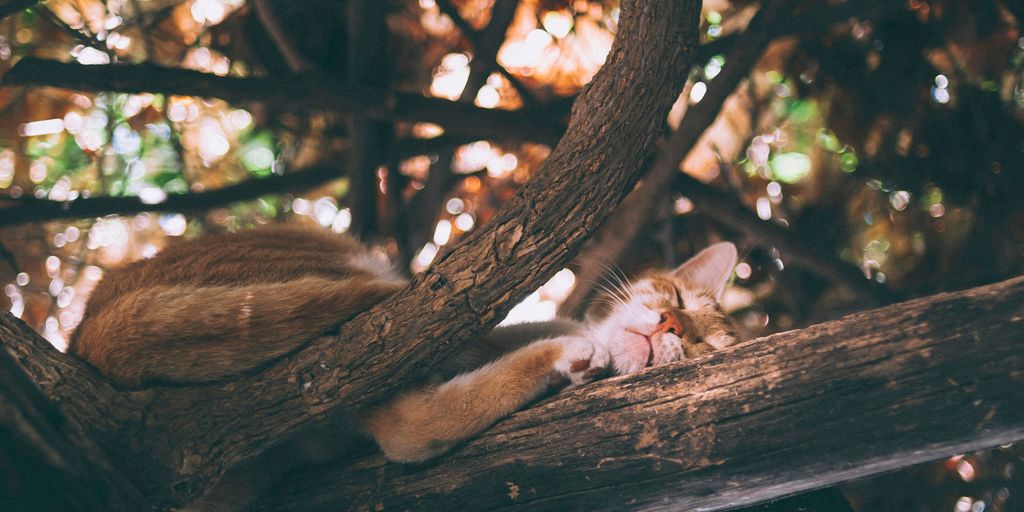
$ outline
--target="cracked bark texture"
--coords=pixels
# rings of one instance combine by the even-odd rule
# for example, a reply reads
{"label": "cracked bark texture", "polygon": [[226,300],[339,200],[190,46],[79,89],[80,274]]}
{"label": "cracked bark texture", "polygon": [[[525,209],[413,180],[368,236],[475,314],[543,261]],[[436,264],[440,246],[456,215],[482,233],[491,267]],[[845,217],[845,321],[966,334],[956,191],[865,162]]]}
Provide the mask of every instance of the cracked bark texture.
{"label": "cracked bark texture", "polygon": [[380,510],[487,510],[501,508],[520,510],[724,510],[955,454],[1024,440],[1024,276],[1001,283],[918,299],[803,329],[760,338],[696,360],[684,361],[585,386],[513,415],[447,456],[421,467],[387,463],[379,456],[299,473],[271,489],[254,510]]}
{"label": "cracked bark texture", "polygon": [[623,0],[618,36],[603,68],[577,99],[567,133],[529,183],[501,209],[497,217],[458,244],[405,290],[345,325],[337,335],[313,341],[299,352],[265,369],[229,382],[198,386],[116,390],[84,364],[45,347],[45,341],[2,337],[9,350],[23,353],[19,359],[29,375],[75,424],[89,434],[158,508],[185,503],[205,490],[232,466],[320,421],[342,422],[354,412],[385,399],[406,383],[424,375],[432,366],[498,322],[519,301],[568,262],[589,235],[639,179],[642,160],[654,144],[666,114],[685,79],[697,40],[700,4],[697,0]]}

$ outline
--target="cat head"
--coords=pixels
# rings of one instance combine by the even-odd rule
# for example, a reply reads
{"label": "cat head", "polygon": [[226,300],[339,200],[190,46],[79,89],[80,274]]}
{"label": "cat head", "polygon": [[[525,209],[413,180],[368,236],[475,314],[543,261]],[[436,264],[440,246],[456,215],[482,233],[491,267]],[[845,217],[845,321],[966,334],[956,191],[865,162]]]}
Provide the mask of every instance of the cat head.
{"label": "cat head", "polygon": [[594,342],[604,344],[611,354],[613,370],[619,374],[634,373],[645,367],[662,364],[706,353],[737,343],[731,323],[718,304],[737,261],[737,251],[732,243],[725,242],[710,246],[674,270],[654,273],[609,291],[603,300],[598,300],[588,313],[588,325]]}

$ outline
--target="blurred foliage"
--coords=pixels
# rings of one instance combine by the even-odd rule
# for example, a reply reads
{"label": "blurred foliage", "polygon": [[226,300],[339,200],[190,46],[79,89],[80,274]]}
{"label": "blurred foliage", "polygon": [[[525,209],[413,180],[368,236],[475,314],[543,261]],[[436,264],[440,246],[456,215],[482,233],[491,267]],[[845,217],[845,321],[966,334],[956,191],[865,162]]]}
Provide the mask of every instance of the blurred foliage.
{"label": "blurred foliage", "polygon": [[[816,2],[806,2],[787,22],[801,35],[776,39],[680,167],[709,185],[730,189],[760,218],[787,226],[796,235],[862,269],[866,276],[907,297],[992,282],[1024,272],[1024,42],[1020,29],[1024,8],[1012,1],[907,0],[887,16],[824,25],[814,18]],[[350,117],[338,112],[292,112],[264,104],[231,105],[219,100],[153,94],[85,93],[56,89],[3,87],[0,98],[0,208],[24,205],[26,197],[62,202],[101,196],[134,196],[154,204],[173,194],[190,194],[342,159],[352,152]],[[137,214],[9,227],[0,231],[0,277],[5,293],[0,304],[38,329],[60,349],[79,320],[88,292],[107,268],[153,255],[171,239],[274,222],[315,222],[341,233],[352,228],[351,179],[340,177],[302,194],[276,193],[194,214]],[[26,55],[94,64],[146,62],[238,77],[290,75],[289,64],[251,6],[242,0],[53,0],[0,21],[0,74]],[[424,270],[439,252],[491,217],[551,152],[547,146],[514,140],[447,140],[444,127],[427,123],[392,123],[373,189],[357,192],[375,195],[383,228],[371,241],[411,272]],[[787,255],[717,223],[714,212],[694,211],[687,197],[666,195],[666,208],[650,223],[620,266],[627,274],[678,262],[718,238],[737,241],[743,256],[724,304],[752,334],[765,334],[833,317],[855,306],[857,297],[786,261]],[[568,115],[568,102],[601,66],[615,35],[619,12],[616,0],[521,0],[496,61],[474,100],[480,108],[520,109],[534,101],[554,116]],[[1005,447],[854,484],[846,489],[856,510],[1022,510],[1021,448]],[[463,96],[476,49],[434,0],[394,1],[384,5],[388,35],[387,62],[380,62],[392,89],[455,100]],[[349,13],[333,0],[273,3],[277,22],[320,76],[344,82],[361,48],[353,47]],[[707,0],[704,8],[703,41],[710,44],[743,30],[758,6],[750,1]],[[666,124],[675,127],[689,105],[700,101],[728,58],[725,51],[697,64]],[[572,268],[560,273],[512,313],[518,319],[547,318],[574,285]],[[493,0],[464,0],[453,5],[471,27],[487,31]],[[433,193],[442,200],[416,202]],[[425,204],[431,211],[407,211]]]}

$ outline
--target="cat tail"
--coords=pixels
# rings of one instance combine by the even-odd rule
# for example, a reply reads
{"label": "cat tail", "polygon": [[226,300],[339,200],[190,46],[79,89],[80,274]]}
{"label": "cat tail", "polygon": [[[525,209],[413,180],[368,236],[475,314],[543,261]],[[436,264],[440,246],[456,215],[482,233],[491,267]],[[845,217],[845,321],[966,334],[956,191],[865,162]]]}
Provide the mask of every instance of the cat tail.
{"label": "cat tail", "polygon": [[386,296],[404,287],[406,283],[396,280],[368,280],[364,277],[333,279],[310,276],[288,282],[232,286],[186,287],[176,286],[158,287],[126,293],[86,319],[75,334],[71,349],[106,375],[122,384],[135,385],[151,381],[180,383],[210,381],[233,375],[291,351],[307,341],[378,303]]}

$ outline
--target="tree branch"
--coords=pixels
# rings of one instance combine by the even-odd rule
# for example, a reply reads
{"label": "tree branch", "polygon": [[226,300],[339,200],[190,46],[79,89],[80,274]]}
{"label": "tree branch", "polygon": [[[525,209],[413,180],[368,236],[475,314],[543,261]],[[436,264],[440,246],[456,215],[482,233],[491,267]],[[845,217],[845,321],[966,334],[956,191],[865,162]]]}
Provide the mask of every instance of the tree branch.
{"label": "tree branch", "polygon": [[[347,121],[350,149],[347,159],[351,177],[347,200],[352,214],[350,231],[361,239],[373,240],[379,233],[378,196],[379,179],[376,172],[385,161],[388,147],[393,138],[394,130],[391,124],[350,116]],[[391,63],[387,51],[387,4],[375,0],[350,0],[344,5],[347,12],[347,69],[349,82],[360,86],[388,90]]]}
{"label": "tree branch", "polygon": [[159,203],[146,203],[134,196],[86,198],[65,202],[29,198],[19,199],[16,206],[0,208],[0,227],[12,225],[61,219],[91,218],[114,214],[131,214],[143,212],[192,212],[201,211],[235,202],[255,199],[265,195],[310,189],[342,176],[344,171],[334,165],[320,165],[282,175],[276,175],[260,179],[254,179],[212,190],[171,195]]}
{"label": "tree branch", "polygon": [[[772,27],[772,37],[777,38],[808,35],[817,33],[830,25],[855,18],[869,20],[875,20],[890,17],[896,14],[907,11],[906,3],[898,0],[848,0],[842,3],[817,6],[808,12],[781,20]],[[701,45],[695,57],[695,62],[703,62],[716,55],[727,53],[739,43],[742,33],[728,35]]]}
{"label": "tree branch", "polygon": [[143,92],[219,98],[233,103],[264,102],[275,104],[286,109],[309,109],[341,112],[378,120],[397,120],[435,123],[443,126],[449,134],[470,134],[482,138],[490,137],[534,140],[552,145],[561,137],[564,128],[549,120],[546,115],[526,110],[512,111],[479,108],[472,105],[407,93],[391,92],[349,84],[325,83],[325,78],[308,76],[273,78],[219,76],[187,69],[171,68],[147,64],[86,65],[26,57],[14,65],[3,77],[2,85],[48,86],[87,91]]}
{"label": "tree branch", "polygon": [[[577,100],[567,133],[543,165],[513,199],[509,200],[493,220],[465,238],[407,289],[344,325],[338,336],[316,340],[297,353],[256,374],[242,376],[231,382],[199,386],[154,388],[95,397],[89,392],[109,386],[78,361],[62,362],[51,354],[40,352],[25,366],[34,379],[53,363],[78,366],[48,391],[50,398],[96,422],[92,434],[157,506],[175,506],[199,494],[231,467],[320,420],[341,421],[352,412],[391,396],[402,383],[412,382],[505,316],[512,306],[545,281],[569,259],[639,178],[638,162],[653,145],[666,114],[686,76],[698,36],[699,2],[672,0],[626,0],[622,2],[619,33],[603,68]],[[294,87],[287,92],[290,98],[302,98]]]}
{"label": "tree branch", "polygon": [[[462,99],[465,100],[466,91],[478,90],[485,82],[492,69],[500,72],[516,90],[527,107],[537,106],[538,100],[520,80],[497,61],[497,54],[504,41],[507,30],[513,19],[520,0],[497,0],[492,7],[491,19],[487,27],[481,31],[476,30],[462,17],[457,8],[448,0],[437,0],[436,4],[441,12],[449,17],[474,49],[474,55],[471,64],[471,75],[467,82]],[[476,92],[468,101],[473,102]],[[473,77],[474,73],[483,77]]]}
{"label": "tree branch", "polygon": [[777,248],[785,261],[806,269],[834,283],[841,284],[862,297],[879,304],[890,303],[898,299],[894,293],[870,280],[856,267],[832,254],[804,241],[787,229],[770,221],[762,221],[733,195],[707,185],[684,173],[678,173],[672,188],[691,200],[697,209],[713,215],[716,221],[758,240],[759,245]]}
{"label": "tree branch", "polygon": [[387,463],[378,455],[328,470],[304,471],[268,491],[255,510],[364,509],[434,509],[487,510],[506,507],[527,510],[566,510],[586,505],[589,510],[722,510],[969,451],[1024,439],[1024,371],[1024,276],[997,284],[924,298],[753,341],[692,361],[685,361],[587,385],[512,416],[441,460],[420,467]]}
{"label": "tree branch", "polygon": [[279,15],[272,4],[272,0],[253,0],[252,4],[259,22],[269,36],[274,42],[290,70],[293,74],[301,74],[313,71],[313,66],[301,53],[294,41],[281,25]]}
{"label": "tree branch", "polygon": [[[474,51],[473,59],[470,63],[470,74],[460,100],[471,103],[475,100],[478,90],[485,85],[488,77],[494,69],[502,69],[496,58],[499,50],[505,39],[508,28],[513,21],[515,12],[519,4],[519,0],[496,0],[492,6],[490,22],[484,30],[477,33],[473,41]],[[524,97],[524,103],[529,103],[530,97]]]}

